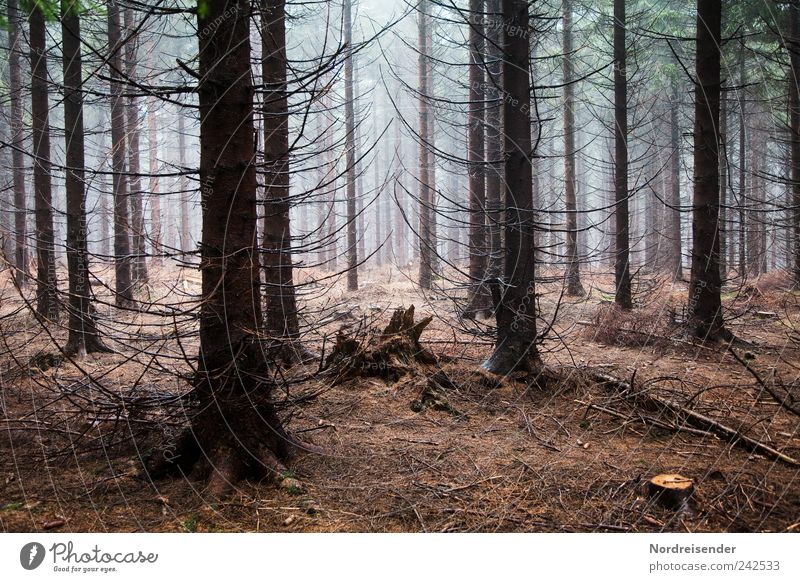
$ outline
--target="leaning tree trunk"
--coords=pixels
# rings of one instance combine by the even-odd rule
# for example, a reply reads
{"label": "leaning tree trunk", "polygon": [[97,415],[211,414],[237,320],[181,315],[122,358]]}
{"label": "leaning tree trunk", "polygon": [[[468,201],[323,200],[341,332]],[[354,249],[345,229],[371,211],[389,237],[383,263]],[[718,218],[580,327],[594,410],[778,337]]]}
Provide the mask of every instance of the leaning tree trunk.
{"label": "leaning tree trunk", "polygon": [[578,244],[577,237],[577,207],[576,196],[575,151],[574,84],[573,46],[572,39],[572,7],[571,0],[563,0],[563,53],[562,60],[564,91],[564,111],[563,115],[564,131],[564,164],[566,220],[566,244],[567,262],[566,266],[567,294],[573,296],[584,295],[585,292],[580,282]]}
{"label": "leaning tree trunk", "polygon": [[697,0],[697,55],[696,59],[697,85],[695,93],[693,229],[692,270],[689,291],[688,313],[696,335],[700,338],[714,340],[723,338],[727,335],[723,323],[720,291],[721,283],[719,268],[719,138],[718,133],[721,84],[720,69],[721,0]]}
{"label": "leaning tree trunk", "polygon": [[37,267],[37,313],[43,317],[53,320],[57,318],[59,312],[54,240],[50,148],[49,110],[45,20],[41,9],[37,4],[31,8],[30,19],[31,94],[31,112],[33,143],[34,187]]}
{"label": "leaning tree trunk", "polygon": [[353,63],[351,0],[344,0],[344,40],[348,53],[345,60],[345,114],[346,136],[347,224],[347,282],[348,290],[353,291],[358,290],[358,259],[356,207],[357,203],[356,180],[356,156],[353,84],[354,80]]}
{"label": "leaning tree trunk", "polygon": [[11,132],[9,141],[13,148],[11,153],[12,161],[14,219],[15,270],[14,274],[16,283],[21,288],[25,288],[29,276],[27,242],[27,207],[25,181],[23,119],[22,88],[20,58],[21,43],[20,38],[20,14],[17,0],[8,0],[7,6],[9,35],[9,95],[11,114],[10,124]]}
{"label": "leaning tree trunk", "polygon": [[298,350],[299,326],[295,294],[291,248],[289,188],[289,117],[286,72],[287,66],[285,16],[285,0],[264,0],[261,7],[262,31],[262,75],[265,88],[263,117],[264,121],[265,211],[263,222],[263,260],[266,289],[265,325],[266,331],[281,347],[281,357],[292,361],[303,358]]}
{"label": "leaning tree trunk", "polygon": [[100,340],[91,310],[91,289],[87,240],[85,177],[85,151],[83,113],[82,67],[80,22],[78,12],[78,0],[61,0],[64,94],[64,112],[66,163],[67,168],[65,181],[67,230],[66,237],[66,248],[69,278],[69,331],[65,353],[81,355],[108,350]]}
{"label": "leaning tree trunk", "polygon": [[[132,240],[134,253],[132,269],[132,275],[136,284],[141,285],[147,284],[148,280],[145,243],[146,239],[140,171],[140,120],[137,97],[129,96],[126,103],[126,117],[128,166],[129,174],[129,195],[132,224]],[[126,37],[124,54],[126,76],[130,81],[135,80],[136,74],[136,64],[138,57],[138,35],[134,33],[134,17],[132,8],[126,8],[124,12],[124,26]]]}
{"label": "leaning tree trunk", "polygon": [[116,306],[121,307],[129,307],[134,304],[131,269],[127,183],[125,172],[126,149],[125,136],[125,113],[121,75],[121,52],[119,4],[111,1],[108,5],[108,37],[109,55],[108,59],[109,69],[111,101],[112,174],[114,209],[114,232],[115,288]]}
{"label": "leaning tree trunk", "polygon": [[614,0],[614,36],[613,41],[614,63],[615,160],[615,285],[616,289],[615,300],[616,304],[624,309],[630,309],[632,305],[630,266],[630,252],[628,186],[628,156],[627,145],[628,135],[627,100],[626,37],[626,25],[625,0]]}
{"label": "leaning tree trunk", "polygon": [[470,0],[469,13],[469,91],[467,149],[467,167],[469,179],[469,260],[468,271],[470,282],[468,301],[463,315],[470,319],[483,312],[491,312],[491,297],[485,284],[487,272],[486,231],[486,190],[484,166],[484,89],[485,85],[483,57],[484,51],[483,0]]}
{"label": "leaning tree trunk", "polygon": [[427,62],[428,44],[428,0],[418,0],[418,64],[419,86],[419,175],[418,183],[419,189],[418,203],[419,211],[419,285],[424,291],[432,288],[432,271],[433,259],[432,254],[435,243],[432,239],[432,231],[431,226],[433,198],[430,177],[430,158],[428,152],[430,141],[430,106],[428,102],[429,96],[429,70]]}
{"label": "leaning tree trunk", "polygon": [[791,215],[792,220],[793,248],[793,271],[795,287],[800,287],[800,89],[798,85],[800,81],[800,6],[796,0],[790,6],[790,32],[787,44],[789,48],[791,67],[789,77],[789,95],[791,176],[791,188],[793,209]]}
{"label": "leaning tree trunk", "polygon": [[535,250],[531,160],[533,155],[531,138],[529,56],[529,25],[528,4],[526,0],[502,0],[504,38],[503,87],[506,97],[503,101],[505,130],[504,147],[506,186],[505,191],[505,256],[503,281],[497,282],[492,294],[496,297],[497,340],[494,352],[482,366],[493,373],[506,374],[516,370],[520,371],[537,372],[542,367],[536,343]]}
{"label": "leaning tree trunk", "polygon": [[185,471],[199,460],[209,480],[209,493],[221,496],[243,478],[264,476],[284,469],[282,462],[288,457],[292,443],[283,429],[272,402],[273,384],[258,330],[262,327],[257,244],[257,195],[253,111],[254,92],[250,67],[249,3],[245,0],[208,0],[206,11],[198,14],[199,63],[200,167],[203,219],[201,252],[202,292],[200,323],[200,354],[193,393],[197,401],[197,412],[172,461]]}

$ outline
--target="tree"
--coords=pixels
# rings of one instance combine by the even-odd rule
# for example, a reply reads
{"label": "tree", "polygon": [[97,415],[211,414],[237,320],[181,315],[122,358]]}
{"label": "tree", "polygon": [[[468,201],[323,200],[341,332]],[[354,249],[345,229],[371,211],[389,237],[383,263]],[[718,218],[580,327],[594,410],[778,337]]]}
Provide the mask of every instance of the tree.
{"label": "tree", "polygon": [[419,208],[419,285],[424,291],[432,288],[433,268],[433,253],[435,249],[435,242],[432,237],[432,216],[433,194],[431,185],[429,148],[431,141],[431,120],[429,98],[431,93],[429,70],[427,59],[429,39],[428,29],[429,23],[428,8],[428,0],[418,0],[418,64],[419,86],[419,176],[418,180],[419,192],[418,198]]}
{"label": "tree", "polygon": [[21,289],[25,287],[29,276],[28,267],[26,212],[27,208],[24,167],[23,107],[21,94],[22,90],[19,51],[20,53],[20,16],[17,0],[8,0],[7,7],[9,34],[9,95],[11,114],[10,126],[11,132],[9,141],[13,148],[11,153],[12,159],[14,222],[15,268],[14,274],[16,283]]}
{"label": "tree", "polygon": [[705,340],[723,339],[728,336],[723,323],[721,300],[721,281],[719,269],[719,138],[718,134],[721,90],[720,69],[721,0],[697,0],[697,39],[694,140],[693,242],[691,279],[690,283],[688,312],[696,335]]}
{"label": "tree", "polygon": [[536,372],[542,367],[536,344],[537,336],[536,317],[534,215],[532,193],[531,91],[529,72],[529,23],[528,4],[526,0],[502,0],[504,58],[502,75],[504,94],[503,105],[505,132],[504,140],[505,178],[505,231],[504,276],[502,281],[495,282],[497,335],[494,352],[483,365],[489,371],[500,374],[506,374],[516,370]]}
{"label": "tree", "polygon": [[91,310],[91,288],[87,242],[85,176],[85,153],[83,111],[83,88],[80,21],[78,0],[61,0],[61,16],[63,53],[64,109],[66,163],[66,176],[65,180],[67,229],[66,249],[69,279],[69,336],[65,349],[65,353],[83,355],[87,353],[108,351],[100,340]]}
{"label": "tree", "polygon": [[292,266],[289,190],[289,118],[287,89],[286,20],[284,0],[263,0],[261,7],[262,31],[262,75],[265,88],[264,112],[265,212],[263,222],[263,259],[266,289],[265,325],[267,331],[280,342],[288,339],[290,349],[281,350],[282,358],[292,361],[302,356],[295,344],[300,336]]}
{"label": "tree", "polygon": [[348,53],[345,59],[345,112],[346,150],[347,210],[347,278],[348,290],[354,291],[358,289],[358,260],[356,205],[357,201],[356,182],[356,139],[354,112],[352,24],[352,0],[344,0],[343,10],[344,28],[344,42]]}
{"label": "tree", "polygon": [[677,79],[673,79],[671,86],[670,104],[669,106],[670,146],[669,150],[670,154],[669,162],[670,168],[670,185],[667,211],[666,229],[668,234],[670,250],[668,254],[669,262],[669,270],[674,281],[683,281],[682,252],[680,170],[681,155],[680,150],[679,100]]}
{"label": "tree", "polygon": [[615,201],[615,303],[623,309],[630,309],[632,305],[630,268],[630,252],[628,186],[628,149],[627,88],[626,19],[625,0],[614,0],[614,26],[613,45],[614,73],[614,122],[615,144],[614,173]]}
{"label": "tree", "polygon": [[491,299],[486,290],[485,281],[487,270],[486,235],[486,184],[484,168],[484,88],[487,84],[484,80],[484,49],[483,0],[470,0],[469,11],[469,85],[467,165],[469,180],[469,266],[470,288],[468,302],[463,316],[471,318],[482,312],[488,312],[491,307]]}
{"label": "tree", "polygon": [[107,21],[109,58],[108,56],[111,103],[112,172],[114,211],[114,249],[115,271],[115,300],[118,307],[131,307],[134,303],[131,270],[127,181],[125,177],[126,146],[125,129],[125,112],[121,74],[121,52],[123,47],[121,42],[119,4],[111,1],[108,5]]}
{"label": "tree", "polygon": [[223,495],[242,478],[267,476],[272,471],[281,472],[294,444],[282,426],[271,398],[274,387],[265,350],[258,332],[262,325],[257,248],[257,201],[253,109],[254,92],[250,68],[249,4],[247,0],[205,0],[198,11],[200,146],[200,177],[202,197],[202,240],[201,244],[202,298],[200,318],[200,352],[193,393],[197,403],[197,412],[171,463],[185,470],[202,460],[211,495]]}
{"label": "tree", "polygon": [[578,244],[575,161],[574,76],[572,30],[572,5],[571,0],[563,0],[563,53],[562,60],[564,91],[564,112],[563,116],[564,130],[564,162],[566,221],[566,241],[567,263],[566,270],[567,294],[577,296],[585,293],[580,281]]}
{"label": "tree", "polygon": [[789,36],[787,43],[790,56],[789,89],[789,121],[790,139],[791,181],[792,203],[794,207],[791,215],[793,247],[794,253],[792,269],[795,286],[800,288],[800,90],[798,86],[800,82],[800,6],[797,0],[793,0],[789,6],[790,26]]}
{"label": "tree", "polygon": [[39,3],[31,6],[30,19],[31,97],[31,111],[33,144],[34,188],[37,266],[37,314],[54,321],[58,316],[59,309],[54,241],[50,147],[49,107],[45,17]]}

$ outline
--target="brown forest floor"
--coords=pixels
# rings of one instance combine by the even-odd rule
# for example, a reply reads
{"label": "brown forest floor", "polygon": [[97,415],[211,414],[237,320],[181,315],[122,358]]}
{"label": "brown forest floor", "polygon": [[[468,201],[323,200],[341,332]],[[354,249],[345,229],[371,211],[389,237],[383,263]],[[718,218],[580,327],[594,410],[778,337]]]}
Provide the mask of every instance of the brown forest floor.
{"label": "brown forest floor", "polygon": [[[753,452],[702,431],[673,430],[682,421],[639,408],[610,389],[590,381],[586,369],[596,369],[634,383],[634,389],[675,401],[733,427],[795,459],[800,459],[799,418],[784,411],[724,348],[696,345],[680,327],[687,286],[644,277],[637,289],[638,306],[633,315],[620,315],[608,306],[609,274],[584,274],[586,299],[560,298],[560,280],[540,287],[543,320],[552,318],[561,299],[555,326],[542,348],[546,364],[558,371],[561,381],[542,389],[510,377],[494,385],[475,371],[489,352],[489,337],[470,335],[456,316],[450,290],[424,299],[403,273],[386,269],[363,271],[361,291],[347,294],[340,280],[332,288],[306,289],[307,344],[318,351],[345,325],[349,334],[384,325],[394,308],[416,304],[418,318],[433,313],[434,321],[422,336],[457,387],[446,392],[448,410],[413,410],[427,379],[412,373],[393,383],[361,378],[334,385],[316,374],[318,362],[283,372],[291,395],[319,392],[317,397],[292,409],[288,426],[327,451],[326,455],[307,455],[292,462],[291,470],[305,488],[282,488],[271,481],[244,484],[228,502],[209,502],[197,482],[187,478],[151,482],[142,475],[140,458],[174,433],[181,421],[180,411],[163,400],[188,388],[179,375],[190,373],[182,353],[197,354],[192,324],[159,304],[151,308],[171,316],[123,314],[101,305],[99,310],[115,353],[88,357],[77,366],[63,360],[43,327],[20,309],[22,302],[3,272],[0,428],[0,529],[7,531],[437,531],[794,531],[800,528],[800,468]],[[778,272],[727,292],[724,300],[732,331],[744,341],[734,346],[770,386],[800,402],[800,307],[800,295],[786,289],[785,277]],[[689,506],[677,512],[651,504],[643,483],[656,473],[680,473],[695,480],[696,492]],[[157,272],[149,294],[175,303],[199,291],[197,272]],[[646,418],[658,417],[666,425],[656,426]],[[63,346],[63,332],[50,330]],[[179,347],[174,333],[187,334]]]}

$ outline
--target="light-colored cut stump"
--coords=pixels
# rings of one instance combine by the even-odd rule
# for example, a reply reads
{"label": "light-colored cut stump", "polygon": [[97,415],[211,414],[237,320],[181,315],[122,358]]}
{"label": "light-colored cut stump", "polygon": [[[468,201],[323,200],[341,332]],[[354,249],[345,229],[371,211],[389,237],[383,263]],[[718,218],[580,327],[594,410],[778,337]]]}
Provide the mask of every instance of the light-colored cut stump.
{"label": "light-colored cut stump", "polygon": [[666,508],[675,509],[679,509],[688,501],[694,490],[694,485],[692,480],[677,474],[661,474],[653,477],[648,483],[647,489],[649,497]]}

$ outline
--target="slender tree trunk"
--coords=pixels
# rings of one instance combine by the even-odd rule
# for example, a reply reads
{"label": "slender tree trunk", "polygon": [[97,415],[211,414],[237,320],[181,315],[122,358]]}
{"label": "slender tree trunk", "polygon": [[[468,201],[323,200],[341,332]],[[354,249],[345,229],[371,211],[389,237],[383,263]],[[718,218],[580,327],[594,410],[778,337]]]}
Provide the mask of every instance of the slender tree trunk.
{"label": "slender tree trunk", "polygon": [[497,338],[495,350],[483,367],[495,373],[506,374],[516,370],[538,372],[542,367],[536,344],[535,245],[534,236],[534,211],[532,203],[532,180],[531,159],[533,155],[531,137],[531,89],[528,65],[530,52],[528,2],[524,0],[502,0],[504,45],[503,83],[507,98],[503,100],[505,132],[504,147],[506,185],[505,192],[505,204],[506,222],[504,278],[493,293],[496,297]]}
{"label": "slender tree trunk", "polygon": [[[502,85],[502,30],[496,26],[491,26],[486,29],[487,78],[485,83],[486,111],[486,205],[488,213],[489,259],[488,271],[491,278],[501,277],[503,268],[503,255],[501,231],[502,215],[503,171],[502,147],[503,143],[502,96],[500,89]],[[501,15],[501,0],[486,0],[486,11],[489,22],[495,22]],[[534,208],[538,210],[538,177],[534,174]]]}
{"label": "slender tree trunk", "polygon": [[31,7],[30,19],[31,95],[31,110],[34,162],[34,182],[37,270],[37,314],[54,321],[58,316],[59,306],[55,257],[52,198],[48,82],[46,48],[46,32],[44,16],[39,5]]}
{"label": "slender tree trunk", "polygon": [[356,180],[356,161],[357,157],[355,141],[354,99],[353,82],[354,84],[352,33],[352,0],[344,0],[343,10],[344,28],[344,41],[347,48],[348,54],[345,60],[345,105],[347,184],[347,278],[348,290],[353,291],[358,289],[358,263],[357,230],[356,211],[357,203]]}
{"label": "slender tree trunk", "polygon": [[626,310],[632,308],[630,268],[630,257],[628,195],[628,151],[627,88],[626,47],[626,17],[624,0],[614,0],[614,73],[615,149],[615,222],[616,226],[615,243],[615,282],[616,290],[615,303]]}
{"label": "slender tree trunk", "polygon": [[469,11],[469,52],[470,56],[469,75],[469,97],[467,147],[468,164],[470,221],[469,228],[469,267],[470,287],[468,301],[464,311],[464,317],[473,318],[481,312],[489,312],[491,308],[491,297],[485,285],[485,278],[487,274],[486,230],[486,188],[484,166],[484,88],[487,84],[484,80],[483,58],[484,50],[483,0],[470,0]]}
{"label": "slender tree trunk", "polygon": [[281,347],[281,358],[292,361],[304,358],[298,349],[299,326],[294,284],[291,246],[289,172],[289,118],[287,84],[286,27],[285,0],[263,0],[261,7],[262,33],[262,76],[265,87],[263,116],[264,122],[265,210],[263,222],[263,259],[266,289],[265,327],[268,334],[276,339]]}
{"label": "slender tree trunk", "polygon": [[795,287],[800,287],[800,85],[800,3],[795,0],[790,4],[790,32],[787,44],[790,52],[789,97],[790,130],[791,182],[791,203],[794,208],[791,212],[793,261],[790,267],[793,272]]}
{"label": "slender tree trunk", "polygon": [[111,100],[112,168],[114,208],[114,247],[116,282],[115,287],[117,307],[128,307],[134,304],[132,284],[130,239],[129,234],[129,216],[127,182],[125,175],[126,146],[125,137],[125,110],[122,92],[123,91],[120,73],[121,67],[120,23],[119,6],[117,2],[110,2],[108,6],[108,21],[109,69]]}
{"label": "slender tree trunk", "polygon": [[430,106],[428,102],[430,85],[429,81],[427,57],[429,49],[428,44],[428,20],[429,0],[418,0],[418,64],[419,86],[419,176],[418,180],[419,192],[419,285],[424,291],[432,288],[432,258],[433,244],[431,228],[431,212],[432,198],[428,149],[430,142]]}
{"label": "slender tree trunk", "polygon": [[163,262],[160,255],[163,251],[162,240],[161,202],[159,185],[158,148],[158,134],[156,114],[157,99],[153,96],[148,96],[147,103],[148,146],[149,187],[150,213],[150,238],[154,263],[159,265]]}
{"label": "slender tree trunk", "polygon": [[15,261],[15,279],[18,286],[24,288],[29,277],[27,241],[27,204],[25,183],[24,156],[23,112],[20,55],[21,50],[20,31],[21,23],[17,0],[8,0],[7,4],[9,35],[9,95],[11,114],[10,127],[11,131],[10,142],[13,147],[11,154],[12,159]]}
{"label": "slender tree trunk", "polygon": [[739,116],[739,178],[738,187],[739,191],[738,202],[738,220],[739,224],[738,241],[738,269],[741,280],[746,279],[747,269],[746,220],[746,210],[748,203],[748,199],[746,179],[747,173],[747,140],[745,86],[747,79],[745,64],[745,45],[742,39],[739,57],[739,85],[738,94]]}
{"label": "slender tree trunk", "polygon": [[727,157],[727,99],[723,92],[720,97],[720,140],[719,157],[720,179],[720,268],[721,283],[724,283],[727,277],[727,252],[728,242],[727,203],[728,173],[729,169]]}
{"label": "slender tree trunk", "polygon": [[674,281],[683,281],[683,275],[681,208],[680,163],[681,159],[680,140],[678,84],[673,81],[672,92],[670,103],[670,194],[667,211],[667,235],[669,239],[669,271],[672,275]]}
{"label": "slender tree trunk", "polygon": [[397,258],[398,267],[403,268],[408,260],[406,240],[406,220],[410,220],[409,207],[403,208],[403,203],[406,197],[403,190],[402,177],[402,169],[403,165],[402,154],[402,141],[399,122],[395,122],[394,150],[395,162],[395,171],[397,178],[394,184],[394,189],[393,193],[395,209],[395,244],[394,246]]}
{"label": "slender tree trunk", "polygon": [[720,291],[721,287],[719,264],[719,116],[721,84],[720,73],[721,0],[697,0],[697,55],[696,59],[697,85],[695,93],[693,227],[692,269],[689,293],[688,311],[694,331],[699,338],[714,340],[727,336],[723,323]]}
{"label": "slender tree trunk", "polygon": [[580,282],[578,245],[577,241],[577,216],[575,158],[574,80],[572,29],[572,0],[564,0],[562,4],[563,14],[563,52],[562,61],[564,92],[564,112],[563,116],[564,132],[564,160],[566,227],[566,246],[567,262],[566,266],[567,294],[574,296],[586,294]]}
{"label": "slender tree trunk", "polygon": [[178,122],[177,124],[179,164],[183,173],[180,180],[180,196],[179,200],[180,210],[180,248],[183,253],[188,253],[191,249],[191,236],[189,218],[189,183],[188,176],[184,173],[188,170],[186,156],[186,133],[185,122],[183,112],[179,109],[177,113]]}
{"label": "slender tree trunk", "polygon": [[[126,108],[126,129],[129,178],[129,195],[132,219],[132,240],[134,253],[132,269],[132,275],[136,284],[144,286],[148,281],[145,243],[146,239],[143,208],[143,197],[140,174],[141,165],[140,160],[140,126],[138,100],[135,96],[127,97]],[[124,13],[124,27],[126,39],[124,53],[126,74],[128,79],[135,80],[138,55],[138,36],[133,34],[135,25],[133,12],[132,8],[125,8]]]}
{"label": "slender tree trunk", "polygon": [[77,0],[61,0],[63,58],[65,142],[66,156],[66,195],[67,241],[66,248],[69,278],[69,332],[65,351],[69,354],[83,355],[87,353],[107,350],[100,340],[91,310],[91,288],[87,242],[85,178],[85,167],[82,76],[81,34]]}

